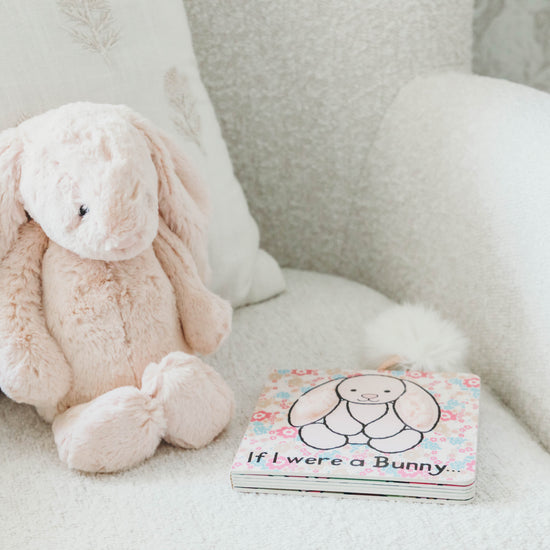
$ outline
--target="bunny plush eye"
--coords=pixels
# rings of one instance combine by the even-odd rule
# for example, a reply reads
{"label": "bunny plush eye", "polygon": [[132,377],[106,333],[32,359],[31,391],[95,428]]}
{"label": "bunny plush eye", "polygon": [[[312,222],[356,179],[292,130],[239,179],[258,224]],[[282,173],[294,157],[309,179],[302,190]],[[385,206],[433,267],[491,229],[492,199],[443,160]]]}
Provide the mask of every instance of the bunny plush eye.
{"label": "bunny plush eye", "polygon": [[383,391],[386,393],[390,393],[390,390],[387,389]]}
{"label": "bunny plush eye", "polygon": [[355,389],[350,389],[350,391],[354,392],[358,390]]}
{"label": "bunny plush eye", "polygon": [[79,209],[79,215],[80,217],[84,217],[89,211],[89,208],[85,205],[81,205]]}

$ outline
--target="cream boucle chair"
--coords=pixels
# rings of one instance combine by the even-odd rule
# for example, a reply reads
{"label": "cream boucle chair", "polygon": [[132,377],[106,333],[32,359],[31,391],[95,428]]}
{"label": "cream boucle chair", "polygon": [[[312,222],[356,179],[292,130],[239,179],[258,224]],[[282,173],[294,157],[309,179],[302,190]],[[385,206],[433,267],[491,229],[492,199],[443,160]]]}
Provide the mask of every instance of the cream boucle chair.
{"label": "cream boucle chair", "polygon": [[[215,106],[238,174],[261,230],[263,246],[284,266],[288,290],[277,298],[236,311],[232,337],[212,360],[237,393],[237,412],[229,429],[208,448],[186,452],[166,446],[139,468],[109,477],[71,473],[58,461],[48,428],[29,410],[0,397],[1,546],[8,548],[345,548],[372,546],[379,548],[545,548],[550,530],[550,405],[545,393],[550,381],[549,355],[550,310],[548,205],[550,201],[550,97],[533,89],[470,75],[472,6],[470,0],[327,0],[321,1],[185,0],[201,73]],[[470,366],[483,380],[477,498],[466,506],[386,501],[232,493],[228,471],[267,371],[277,367],[361,367],[362,325],[394,302],[406,299],[433,304],[459,324],[473,342]]]}

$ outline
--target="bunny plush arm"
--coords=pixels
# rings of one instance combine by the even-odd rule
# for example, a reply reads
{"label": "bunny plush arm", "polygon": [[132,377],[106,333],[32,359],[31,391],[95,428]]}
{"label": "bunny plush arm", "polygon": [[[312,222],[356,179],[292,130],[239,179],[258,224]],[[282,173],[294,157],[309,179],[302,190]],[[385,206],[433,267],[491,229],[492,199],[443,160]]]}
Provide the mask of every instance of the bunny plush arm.
{"label": "bunny plush arm", "polygon": [[42,259],[48,244],[48,239],[36,222],[31,221],[20,226],[18,236],[10,250],[0,265],[0,317],[0,387],[12,400],[47,408],[55,407],[60,399],[68,392],[71,382],[71,370],[62,351],[47,329],[42,309],[41,269]]}
{"label": "bunny plush arm", "polygon": [[172,284],[176,295],[176,301],[185,340],[192,352],[206,355],[214,352],[229,333],[231,328],[231,307],[229,303],[208,290],[201,279],[192,254],[183,243],[170,229],[164,221],[159,219],[159,232],[153,244],[156,256]]}
{"label": "bunny plush arm", "polygon": [[168,276],[176,294],[178,311],[186,342],[192,352],[206,355],[215,351],[230,331],[232,310],[230,304],[209,291],[204,284],[209,275],[207,225],[209,214],[207,188],[183,150],[169,136],[136,113],[120,105],[119,110],[143,134],[150,148],[151,156],[159,177],[159,231],[153,244],[156,256]]}

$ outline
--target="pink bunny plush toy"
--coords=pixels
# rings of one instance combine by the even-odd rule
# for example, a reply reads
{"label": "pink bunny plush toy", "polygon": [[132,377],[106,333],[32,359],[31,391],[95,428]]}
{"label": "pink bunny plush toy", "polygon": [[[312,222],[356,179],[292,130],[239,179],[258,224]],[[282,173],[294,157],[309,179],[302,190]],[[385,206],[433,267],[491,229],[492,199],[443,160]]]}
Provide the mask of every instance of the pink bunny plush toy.
{"label": "pink bunny plush toy", "polygon": [[76,103],[46,112],[0,134],[0,388],[15,401],[33,405],[44,420],[51,422],[60,458],[72,468],[92,472],[109,472],[126,469],[153,455],[161,439],[180,447],[196,448],[207,444],[226,427],[233,409],[233,394],[218,373],[196,356],[213,353],[231,330],[231,305],[207,290],[207,198],[205,189],[182,151],[152,124],[125,106]]}

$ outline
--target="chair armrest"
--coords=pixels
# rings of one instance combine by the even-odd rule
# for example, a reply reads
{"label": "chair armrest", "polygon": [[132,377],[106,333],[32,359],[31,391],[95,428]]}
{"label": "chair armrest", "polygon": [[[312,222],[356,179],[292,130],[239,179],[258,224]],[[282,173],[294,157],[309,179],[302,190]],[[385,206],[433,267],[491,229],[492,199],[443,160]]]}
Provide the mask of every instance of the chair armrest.
{"label": "chair armrest", "polygon": [[364,240],[367,250],[363,263],[368,268],[367,283],[396,299],[417,300],[434,305],[460,324],[472,341],[471,366],[528,425],[550,449],[550,399],[546,398],[550,381],[550,95],[506,81],[468,75],[450,73],[416,79],[402,89],[386,115],[369,156],[366,188],[361,195],[365,210]]}

